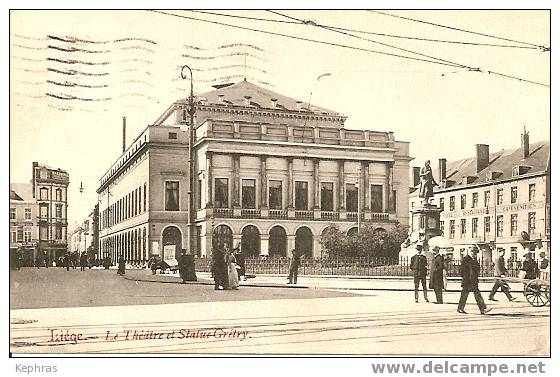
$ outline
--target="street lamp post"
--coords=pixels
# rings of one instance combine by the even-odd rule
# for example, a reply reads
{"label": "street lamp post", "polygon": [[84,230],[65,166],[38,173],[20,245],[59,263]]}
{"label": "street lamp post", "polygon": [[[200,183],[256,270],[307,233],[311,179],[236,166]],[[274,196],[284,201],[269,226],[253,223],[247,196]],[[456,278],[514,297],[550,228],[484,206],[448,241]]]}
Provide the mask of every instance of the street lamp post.
{"label": "street lamp post", "polygon": [[188,162],[189,180],[187,197],[188,195],[188,211],[187,234],[187,251],[189,254],[194,253],[194,248],[193,237],[194,233],[193,228],[194,223],[193,198],[193,186],[194,175],[193,152],[193,138],[194,116],[196,111],[194,103],[193,76],[191,68],[187,65],[183,65],[181,69],[181,79],[188,79],[184,72],[185,68],[189,70],[190,76],[190,94],[188,100],[188,107],[187,111],[189,115],[188,136]]}

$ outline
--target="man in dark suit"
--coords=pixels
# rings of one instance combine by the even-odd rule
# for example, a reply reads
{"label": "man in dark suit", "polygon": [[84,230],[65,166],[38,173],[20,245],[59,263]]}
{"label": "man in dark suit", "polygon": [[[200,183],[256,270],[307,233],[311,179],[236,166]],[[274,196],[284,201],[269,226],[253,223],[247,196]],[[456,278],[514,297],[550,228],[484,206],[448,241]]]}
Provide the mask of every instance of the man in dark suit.
{"label": "man in dark suit", "polygon": [[538,266],[536,262],[533,258],[531,251],[527,251],[525,255],[524,254],[525,259],[522,266],[522,270],[526,272],[525,277],[525,279],[536,279],[538,274]]}
{"label": "man in dark suit", "polygon": [[463,258],[461,269],[462,275],[462,290],[457,311],[462,314],[466,314],[465,310],[464,310],[469,293],[473,292],[481,315],[488,313],[491,309],[486,307],[483,299],[478,287],[478,279],[480,270],[480,266],[477,260],[478,248],[475,244],[469,248],[469,254]]}
{"label": "man in dark suit", "polygon": [[418,303],[418,290],[420,282],[422,283],[423,292],[425,301],[429,302],[427,295],[426,277],[427,273],[427,261],[426,256],[422,255],[423,247],[421,244],[417,244],[416,247],[418,253],[411,258],[410,264],[410,268],[413,272],[414,282],[414,286],[415,302]]}
{"label": "man in dark suit", "polygon": [[495,282],[493,287],[489,296],[489,300],[494,301],[498,301],[494,297],[499,288],[505,294],[510,301],[514,301],[515,299],[510,292],[510,288],[506,281],[502,279],[507,275],[504,258],[505,250],[503,249],[498,249],[498,256],[495,262],[494,270],[495,272]]}
{"label": "man in dark suit", "polygon": [[289,282],[286,284],[297,284],[297,282],[298,270],[301,263],[300,254],[294,249],[292,249],[291,254],[292,252],[291,260],[290,258],[289,273],[289,278],[288,276]]}
{"label": "man in dark suit", "polygon": [[432,261],[431,269],[430,274],[430,288],[434,290],[436,297],[436,304],[443,304],[443,300],[442,295],[444,284],[443,276],[444,264],[444,258],[440,253],[440,249],[437,245],[433,249],[434,257]]}
{"label": "man in dark suit", "polygon": [[215,281],[214,288],[216,290],[223,290],[227,285],[227,269],[225,261],[225,255],[223,249],[217,248],[212,250],[212,264],[211,268],[214,278],[214,283]]}
{"label": "man in dark suit", "polygon": [[546,254],[543,250],[539,254],[541,259],[539,269],[543,270],[548,268],[549,264],[549,260],[547,259]]}

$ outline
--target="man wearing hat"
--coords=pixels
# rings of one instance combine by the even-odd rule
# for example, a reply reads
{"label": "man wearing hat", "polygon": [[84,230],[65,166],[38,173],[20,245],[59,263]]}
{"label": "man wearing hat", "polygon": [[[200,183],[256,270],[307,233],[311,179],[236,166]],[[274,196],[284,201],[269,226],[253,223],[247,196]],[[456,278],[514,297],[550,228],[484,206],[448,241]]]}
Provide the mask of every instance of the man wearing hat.
{"label": "man wearing hat", "polygon": [[538,274],[538,266],[536,262],[534,260],[531,252],[527,249],[526,248],[527,252],[524,254],[525,260],[523,261],[522,270],[525,271],[525,279],[536,279]]}
{"label": "man wearing hat", "polygon": [[469,248],[469,254],[463,258],[461,269],[462,275],[462,290],[458,306],[457,313],[466,314],[466,311],[464,310],[469,293],[473,292],[481,315],[488,313],[491,309],[486,307],[483,299],[478,287],[478,279],[480,270],[480,266],[477,260],[478,248],[475,244]]}
{"label": "man wearing hat", "polygon": [[505,250],[502,248],[498,248],[498,256],[496,259],[494,266],[495,278],[495,282],[489,296],[489,301],[498,301],[494,297],[499,288],[506,295],[509,301],[514,301],[515,299],[510,292],[510,288],[506,281],[502,279],[507,275],[504,258]]}
{"label": "man wearing hat", "polygon": [[542,270],[547,269],[549,265],[549,261],[546,257],[546,253],[543,251],[542,250],[539,254],[540,258],[541,259],[539,268]]}
{"label": "man wearing hat", "polygon": [[425,301],[429,302],[427,295],[426,279],[427,271],[427,261],[426,256],[422,254],[423,248],[422,244],[417,244],[416,247],[418,253],[411,258],[410,264],[410,268],[413,272],[414,282],[414,286],[415,302],[418,303],[418,290],[420,282],[422,283],[423,292]]}
{"label": "man wearing hat", "polygon": [[443,304],[442,292],[444,287],[443,273],[444,267],[444,258],[440,253],[440,249],[438,246],[434,246],[433,249],[434,257],[432,261],[430,276],[430,289],[434,290],[436,297],[436,304]]}

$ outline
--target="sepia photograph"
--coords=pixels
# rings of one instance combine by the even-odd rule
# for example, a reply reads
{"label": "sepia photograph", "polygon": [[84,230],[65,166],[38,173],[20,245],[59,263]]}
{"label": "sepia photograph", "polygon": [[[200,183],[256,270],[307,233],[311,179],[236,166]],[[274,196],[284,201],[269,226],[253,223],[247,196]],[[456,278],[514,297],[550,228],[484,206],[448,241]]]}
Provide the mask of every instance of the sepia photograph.
{"label": "sepia photograph", "polygon": [[[550,358],[551,350],[551,9],[416,9],[264,10],[205,9],[57,10],[10,9],[9,24],[9,357],[60,356],[222,356],[521,357]],[[384,374],[385,364],[376,364],[372,373]]]}

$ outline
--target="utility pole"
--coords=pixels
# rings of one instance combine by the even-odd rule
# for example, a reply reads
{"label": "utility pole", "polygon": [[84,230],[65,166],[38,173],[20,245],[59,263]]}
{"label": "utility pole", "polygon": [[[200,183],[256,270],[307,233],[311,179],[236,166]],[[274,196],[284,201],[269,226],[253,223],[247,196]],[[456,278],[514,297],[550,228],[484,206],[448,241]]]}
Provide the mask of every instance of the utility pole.
{"label": "utility pole", "polygon": [[194,222],[193,190],[194,186],[193,182],[194,178],[193,149],[193,139],[194,117],[196,111],[194,102],[193,79],[192,69],[187,65],[183,65],[181,69],[181,78],[186,80],[187,76],[184,73],[185,67],[190,72],[190,94],[188,100],[188,106],[187,111],[189,115],[188,136],[188,169],[189,179],[187,197],[188,195],[188,211],[187,234],[187,253],[194,255],[194,245],[193,241],[194,231],[193,232]]}

